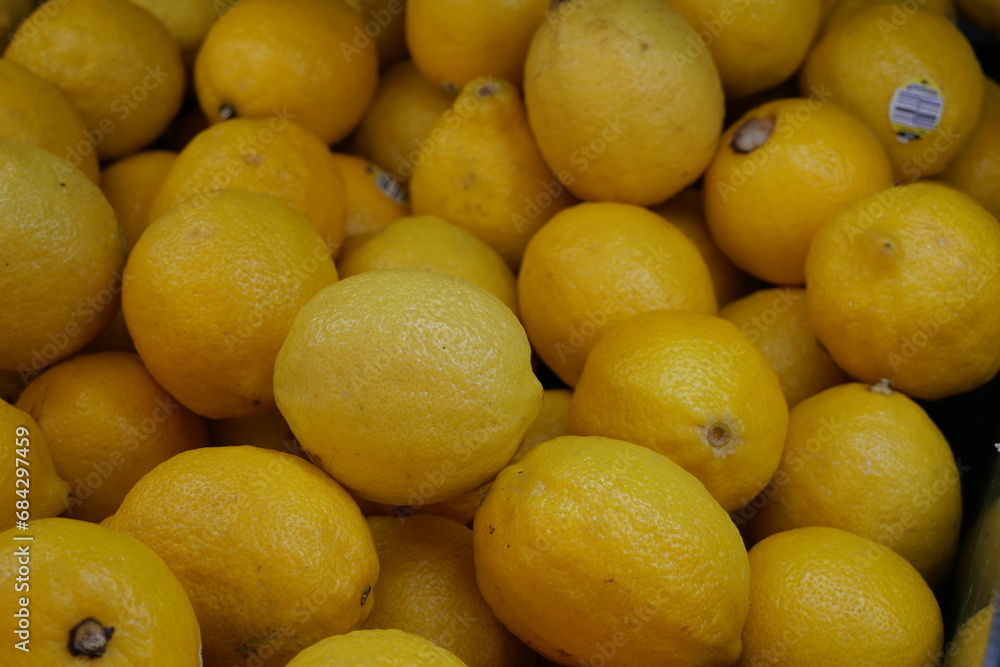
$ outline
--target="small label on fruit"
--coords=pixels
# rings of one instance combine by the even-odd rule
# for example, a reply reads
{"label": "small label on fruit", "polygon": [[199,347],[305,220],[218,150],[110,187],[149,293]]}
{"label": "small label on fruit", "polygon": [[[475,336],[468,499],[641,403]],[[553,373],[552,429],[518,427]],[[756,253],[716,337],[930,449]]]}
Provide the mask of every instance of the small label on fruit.
{"label": "small label on fruit", "polygon": [[367,169],[368,174],[373,178],[376,186],[383,194],[399,204],[405,204],[407,201],[407,194],[405,186],[390,173],[370,164]]}
{"label": "small label on fruit", "polygon": [[937,128],[942,116],[944,103],[940,93],[940,87],[928,77],[910,81],[895,90],[889,106],[889,120],[899,142],[904,143],[921,139]]}

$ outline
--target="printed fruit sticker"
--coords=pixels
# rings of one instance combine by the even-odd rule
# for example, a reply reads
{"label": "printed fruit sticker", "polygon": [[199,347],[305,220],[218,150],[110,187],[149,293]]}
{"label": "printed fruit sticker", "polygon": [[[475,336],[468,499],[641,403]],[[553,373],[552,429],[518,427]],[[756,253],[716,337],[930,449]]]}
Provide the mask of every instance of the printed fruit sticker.
{"label": "printed fruit sticker", "polygon": [[895,90],[889,106],[889,122],[896,134],[899,142],[906,143],[923,138],[937,127],[942,116],[944,103],[939,86],[930,78],[921,78],[909,81]]}

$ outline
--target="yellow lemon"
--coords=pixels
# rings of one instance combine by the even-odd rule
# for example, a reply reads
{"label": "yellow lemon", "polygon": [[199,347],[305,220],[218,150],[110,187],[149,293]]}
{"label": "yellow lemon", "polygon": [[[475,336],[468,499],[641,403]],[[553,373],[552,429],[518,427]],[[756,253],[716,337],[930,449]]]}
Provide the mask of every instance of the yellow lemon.
{"label": "yellow lemon", "polygon": [[473,556],[473,535],[470,529],[446,518],[429,515],[419,515],[404,519],[373,517],[368,519],[378,551],[380,567],[377,602],[363,625],[365,629],[398,629],[421,636],[450,651],[470,667],[519,667],[529,663],[530,651],[498,621],[478,590]]}
{"label": "yellow lemon", "polygon": [[87,129],[76,108],[70,100],[58,87],[8,58],[0,58],[0,91],[4,92],[0,100],[0,134],[3,138],[37,145],[77,166],[95,183],[101,182],[96,149],[87,137]]}
{"label": "yellow lemon", "polygon": [[498,297],[512,312],[517,313],[515,277],[501,256],[483,241],[465,229],[433,215],[400,218],[369,238],[344,261],[339,264],[340,276],[344,278],[371,270],[398,268],[422,269],[465,279]]}
{"label": "yellow lemon", "polygon": [[724,509],[732,512],[751,500],[767,483],[778,466],[788,422],[788,412],[778,379],[762,353],[732,324],[719,318],[684,311],[655,311],[636,315],[610,330],[593,349],[574,392],[569,415],[570,432],[580,435],[596,435],[638,443],[670,458],[701,481]]}
{"label": "yellow lemon", "polygon": [[151,221],[150,216],[150,208],[178,155],[169,151],[148,151],[138,153],[122,159],[105,168],[101,173],[101,188],[115,212],[124,235],[127,251],[131,251],[139,237]]}
{"label": "yellow lemon", "polygon": [[723,134],[719,150],[704,177],[703,190],[706,218],[715,242],[733,262],[752,275],[774,284],[803,285],[805,257],[815,232],[845,203],[892,186],[892,167],[881,145],[863,123],[831,103],[815,99],[794,98],[769,102],[747,113]]}
{"label": "yellow lemon", "polygon": [[60,158],[37,146],[0,139],[0,267],[0,291],[4,296],[4,307],[0,309],[0,369],[18,371],[24,381],[38,373],[41,369],[80,350],[111,321],[118,309],[122,267],[125,259],[124,246],[114,212],[99,188],[79,170],[70,167]]}
{"label": "yellow lemon", "polygon": [[[569,411],[572,392],[564,389],[549,389],[543,391],[543,401],[538,414],[527,430],[518,450],[511,459],[508,465],[516,462],[537,445],[560,436],[569,435]],[[435,503],[400,506],[379,505],[374,513],[387,516],[406,517],[415,514],[427,514],[445,517],[464,525],[470,523],[492,484],[491,482],[452,500]]]}
{"label": "yellow lemon", "polygon": [[893,3],[876,3],[858,9],[827,30],[810,52],[801,71],[800,86],[803,95],[831,96],[835,103],[862,120],[877,137],[891,160],[896,178],[911,181],[921,177],[941,174],[949,162],[972,136],[980,117],[983,92],[983,74],[974,52],[965,37],[947,18],[936,12],[919,9],[918,3],[910,3],[905,10]]}
{"label": "yellow lemon", "polygon": [[761,350],[777,375],[789,408],[804,399],[832,386],[848,381],[848,376],[833,361],[818,343],[810,327],[805,289],[784,287],[761,290],[727,305],[719,310],[719,316],[735,324],[745,336]]}
{"label": "yellow lemon", "polygon": [[40,6],[20,25],[4,55],[60,87],[78,109],[87,128],[85,137],[93,143],[102,159],[119,157],[140,149],[158,137],[180,109],[185,85],[185,72],[178,46],[166,28],[148,12],[127,0],[64,0],[57,5]]}
{"label": "yellow lemon", "polygon": [[421,159],[415,166],[410,183],[412,208],[415,215],[434,214],[465,227],[488,243],[512,266],[517,266],[532,235],[555,214],[574,200],[546,165],[538,151],[527,123],[524,107],[516,88],[507,81],[489,78],[473,80],[463,88],[449,111],[439,118],[420,148]]}
{"label": "yellow lemon", "polygon": [[528,46],[550,3],[546,0],[513,0],[501,3],[482,3],[475,0],[409,0],[407,4],[406,39],[413,61],[426,78],[435,84],[449,84],[459,89],[477,77],[486,76],[508,80],[516,86],[521,83]]}
{"label": "yellow lemon", "polygon": [[710,273],[696,246],[675,227],[650,211],[632,205],[612,203],[583,203],[560,212],[533,237],[526,250],[518,277],[518,300],[524,325],[536,353],[569,386],[576,384],[590,350],[610,328],[639,312],[662,309],[690,310],[714,315],[717,310]]}
{"label": "yellow lemon", "polygon": [[693,48],[707,48],[716,64],[726,97],[743,97],[773,87],[787,79],[798,69],[811,45],[819,26],[822,4],[819,0],[666,0],[668,4],[685,18],[699,35],[690,42]]}
{"label": "yellow lemon", "polygon": [[97,523],[115,512],[127,493],[138,480],[160,463],[180,452],[208,445],[205,421],[188,411],[154,381],[135,354],[115,352],[74,356],[47,370],[29,384],[15,405],[30,414],[45,434],[57,473],[71,484],[74,496],[67,505],[68,516]]}
{"label": "yellow lemon", "polygon": [[948,573],[957,549],[962,510],[959,474],[948,442],[919,405],[883,383],[870,387],[859,383],[849,383],[825,390],[792,408],[782,462],[775,474],[773,487],[765,491],[764,503],[749,525],[758,539],[785,530],[809,526],[827,526],[846,530],[870,539],[899,553],[933,586],[940,584]]}
{"label": "yellow lemon", "polygon": [[532,40],[525,67],[524,88],[529,121],[540,150],[550,168],[574,195],[583,200],[614,201],[644,205],[660,203],[697,179],[712,159],[720,133],[724,114],[722,87],[710,52],[698,47],[696,31],[663,0],[579,0],[557,4],[551,9]]}
{"label": "yellow lemon", "polygon": [[286,667],[368,667],[375,665],[382,667],[468,667],[451,652],[435,645],[422,637],[398,630],[356,630],[346,634],[329,637],[309,647],[288,663]]}
{"label": "yellow lemon", "polygon": [[916,3],[908,3],[904,0],[832,0],[832,5],[821,26],[822,33],[851,15],[858,10],[876,3],[891,3],[900,7],[896,14],[907,11],[912,12],[914,7],[919,6],[924,9],[936,12],[954,22],[956,13],[953,0],[920,0]]}
{"label": "yellow lemon", "polygon": [[779,664],[791,667],[827,667],[868,664],[883,667],[922,667],[942,648],[943,620],[934,595],[916,570],[902,556],[863,537],[834,528],[812,527],[786,531],[772,536],[755,545],[750,552],[750,609],[742,634],[743,652],[736,667],[752,667],[762,664]]}
{"label": "yellow lemon", "polygon": [[153,469],[133,487],[116,513],[107,519],[104,525],[137,538],[162,557],[188,593],[200,623],[206,664],[254,664],[266,667],[285,665],[297,652],[332,633],[350,632],[366,618],[376,597],[371,593],[378,577],[378,560],[372,536],[357,506],[345,490],[315,466],[295,456],[259,447],[207,447],[181,453]]}
{"label": "yellow lemon", "polygon": [[0,476],[0,490],[14,511],[9,511],[0,523],[0,528],[5,530],[13,527],[16,521],[26,521],[56,516],[65,510],[71,499],[70,485],[57,474],[44,434],[31,415],[4,400],[0,400],[0,426],[8,436],[8,446],[0,450],[0,464],[4,465]]}
{"label": "yellow lemon", "polygon": [[[140,541],[98,525],[72,519],[52,518],[33,521],[28,532],[10,530],[0,535],[0,539],[9,546],[0,553],[0,585],[20,597],[20,607],[15,607],[15,597],[6,597],[9,611],[3,625],[9,640],[0,645],[0,659],[4,664],[28,667],[69,667],[85,664],[118,665],[154,664],[160,667],[201,667],[200,630],[192,605],[182,585],[159,556]],[[20,608],[28,613],[29,625],[14,617]],[[31,542],[13,541],[26,535],[33,537]],[[18,573],[21,568],[29,572],[27,576]]]}
{"label": "yellow lemon", "polygon": [[305,218],[270,196],[249,192],[223,189],[199,204],[192,199],[158,218],[143,234],[130,255],[125,271],[122,302],[126,321],[141,359],[156,381],[193,412],[212,418],[243,416],[273,408],[272,376],[275,358],[297,312],[316,292],[337,280],[336,270],[323,241]]}
{"label": "yellow lemon", "polygon": [[914,183],[875,193],[845,206],[816,234],[806,262],[807,296],[810,323],[817,337],[836,363],[854,378],[871,384],[889,378],[895,388],[911,396],[932,399],[967,391],[990,380],[1000,367],[1000,279],[1000,227],[994,217],[967,196],[942,184]]}
{"label": "yellow lemon", "polygon": [[516,316],[493,295],[460,278],[413,269],[390,269],[361,273],[320,292],[299,312],[275,363],[274,390],[278,406],[311,459],[365,500],[401,505],[449,500],[483,485],[511,458],[539,408],[543,390],[531,370],[529,343]]}
{"label": "yellow lemon", "polygon": [[942,179],[975,199],[995,217],[1000,217],[1000,85],[988,78],[985,81],[984,105],[979,125],[966,147],[951,161],[946,171],[942,175]]}
{"label": "yellow lemon", "polygon": [[410,61],[404,61],[391,68],[380,78],[377,91],[351,141],[352,152],[370,160],[405,182],[412,176],[415,165],[422,157],[420,146],[440,116],[449,110],[455,95],[427,81]]}
{"label": "yellow lemon", "polygon": [[335,256],[343,236],[347,207],[344,180],[326,145],[315,135],[288,118],[275,117],[268,119],[237,119],[214,125],[200,133],[181,151],[167,175],[150,207],[149,217],[154,220],[185,200],[193,198],[193,205],[200,206],[223,189],[243,190],[270,195],[307,217]]}
{"label": "yellow lemon", "polygon": [[328,0],[242,0],[210,28],[195,61],[194,76],[199,105],[212,123],[232,117],[268,118],[280,111],[317,135],[324,143],[333,144],[347,136],[360,120],[375,91],[378,74],[378,57],[374,46],[368,43],[358,47],[353,44],[362,28],[362,19],[344,3]]}
{"label": "yellow lemon", "polygon": [[343,153],[332,153],[333,160],[342,176],[345,184],[346,214],[344,225],[345,237],[379,231],[393,221],[409,215],[408,195],[405,186],[391,174],[370,161],[356,156]]}
{"label": "yellow lemon", "polygon": [[712,281],[718,305],[722,306],[752,291],[755,282],[751,277],[733,264],[720,249],[712,237],[706,222],[702,200],[702,193],[697,190],[687,189],[678,193],[669,200],[651,208],[653,212],[664,218],[676,227],[696,245],[707,265]]}
{"label": "yellow lemon", "polygon": [[189,65],[193,63],[196,54],[209,29],[235,2],[214,0],[128,0],[132,3],[144,8],[156,17],[166,27],[179,46],[184,62]]}
{"label": "yellow lemon", "polygon": [[[533,649],[559,664],[656,665],[719,667],[733,664],[740,652],[739,632],[747,612],[749,578],[746,551],[734,524],[698,481],[670,460],[646,448],[617,440],[568,436],[545,442],[499,474],[476,517],[473,531],[476,574],[480,590],[498,618]],[[613,539],[617,547],[608,549],[608,540]]]}
{"label": "yellow lemon", "polygon": [[985,663],[987,649],[992,621],[995,608],[995,603],[983,608],[964,622],[957,631],[952,641],[945,651],[947,658],[944,667],[982,667]]}

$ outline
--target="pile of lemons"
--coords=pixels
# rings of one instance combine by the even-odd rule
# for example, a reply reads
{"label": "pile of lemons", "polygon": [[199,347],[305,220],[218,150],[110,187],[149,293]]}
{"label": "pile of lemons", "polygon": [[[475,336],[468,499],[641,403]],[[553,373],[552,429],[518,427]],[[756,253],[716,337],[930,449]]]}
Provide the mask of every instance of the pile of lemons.
{"label": "pile of lemons", "polygon": [[986,78],[955,18],[1000,32],[1000,2],[993,0],[212,0],[0,1],[0,504],[0,663],[7,665],[147,665],[156,667],[461,666],[720,667],[981,665],[1000,569],[974,563],[988,591],[949,643],[937,598],[956,560],[962,514],[961,475],[949,444],[919,403],[962,394],[991,381],[1000,365],[1000,86]]}

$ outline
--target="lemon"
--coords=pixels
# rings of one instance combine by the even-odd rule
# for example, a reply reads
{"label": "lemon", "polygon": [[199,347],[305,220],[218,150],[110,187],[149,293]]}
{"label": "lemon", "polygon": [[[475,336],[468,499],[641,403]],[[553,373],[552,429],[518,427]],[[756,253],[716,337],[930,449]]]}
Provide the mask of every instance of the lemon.
{"label": "lemon", "polygon": [[654,311],[633,316],[608,332],[592,350],[574,391],[568,423],[573,434],[615,438],[642,445],[664,455],[698,478],[723,508],[733,512],[753,498],[767,483],[778,466],[788,422],[788,409],[777,377],[762,353],[732,324],[719,318],[683,311]]}
{"label": "lemon", "polygon": [[185,73],[178,46],[164,26],[148,12],[127,0],[64,0],[57,6],[40,6],[20,26],[13,36],[4,56],[59,86],[79,110],[87,129],[84,137],[94,145],[101,159],[116,158],[138,150],[157,138],[180,109],[185,85]]}
{"label": "lemon", "polygon": [[641,207],[614,203],[583,203],[560,212],[533,237],[526,250],[518,278],[518,297],[523,323],[536,353],[557,376],[570,386],[576,384],[590,350],[610,328],[637,313],[650,310],[675,309],[715,314],[716,304],[710,274],[696,246],[684,234],[662,218]]}
{"label": "lemon", "polygon": [[188,65],[192,64],[204,38],[211,26],[235,3],[228,0],[128,0],[147,10],[165,26],[179,46],[183,60]]}
{"label": "lemon", "polygon": [[742,634],[743,652],[736,667],[752,667],[762,664],[779,664],[791,667],[826,667],[869,664],[884,667],[924,667],[942,647],[943,621],[934,595],[916,570],[900,555],[867,539],[839,529],[811,526],[778,533],[756,544],[750,551],[750,609]]}
{"label": "lemon", "polygon": [[555,214],[574,200],[546,165],[534,142],[517,89],[510,83],[501,79],[481,78],[469,82],[461,91],[449,111],[437,120],[423,144],[410,181],[412,208],[415,215],[437,215],[465,227],[488,243],[512,266],[517,266],[532,235]]}
{"label": "lemon", "polygon": [[967,391],[988,381],[1000,368],[1000,341],[994,333],[1000,329],[1000,227],[994,217],[967,196],[942,184],[917,182],[876,193],[844,206],[816,235],[806,261],[807,297],[810,323],[817,338],[838,365],[854,378],[871,384],[889,378],[895,388],[913,397],[934,399]]}
{"label": "lemon", "polygon": [[374,97],[351,140],[351,152],[370,160],[405,182],[411,177],[416,164],[421,158],[420,146],[440,116],[449,110],[455,95],[427,81],[410,61],[404,61],[391,68],[381,77]]}
{"label": "lemon", "polygon": [[[941,14],[909,5],[906,10],[894,3],[876,3],[858,9],[828,29],[809,53],[800,75],[800,87],[803,95],[828,95],[840,106],[863,121],[879,140],[891,160],[896,178],[907,181],[940,174],[972,136],[980,117],[983,93],[983,74],[972,48],[960,31]],[[924,110],[919,117],[914,111],[916,107]]]}
{"label": "lemon", "polygon": [[[736,527],[699,481],[663,456],[634,444],[602,438],[566,436],[539,445],[516,464],[506,467],[498,476],[476,517],[473,531],[476,574],[480,590],[498,618],[533,649],[560,664],[731,666],[740,654],[739,632],[746,616],[749,584],[746,553]],[[617,548],[607,548],[611,538]]]}
{"label": "lemon", "polygon": [[[508,465],[516,462],[537,445],[560,436],[569,435],[569,411],[572,392],[564,389],[548,389],[543,391],[543,399],[541,407],[535,419],[529,426],[517,451],[511,459]],[[405,517],[415,514],[426,514],[444,517],[464,525],[471,523],[493,481],[452,500],[435,503],[401,506],[379,505],[372,513],[386,516]]]}
{"label": "lemon", "polygon": [[686,188],[668,200],[650,209],[654,212],[664,218],[677,228],[696,245],[707,265],[712,281],[717,303],[721,306],[743,296],[753,289],[755,282],[751,277],[733,264],[719,248],[712,237],[706,222],[702,200],[702,192]]}
{"label": "lemon", "polygon": [[947,659],[944,667],[982,667],[985,663],[986,655],[995,605],[995,603],[981,609],[962,624],[956,632],[955,636],[950,644],[946,649]]}
{"label": "lemon", "polygon": [[356,504],[339,485],[310,463],[282,452],[246,446],[203,448],[184,452],[157,466],[133,487],[116,513],[107,519],[104,525],[139,539],[163,559],[187,591],[201,626],[206,664],[255,664],[268,667],[286,664],[298,651],[333,633],[349,632],[365,620],[376,598],[372,591],[378,577],[378,560],[372,536]]}
{"label": "lemon", "polygon": [[93,182],[100,183],[100,174],[96,149],[87,137],[87,129],[75,106],[59,88],[8,58],[0,58],[0,89],[3,93],[0,104],[0,136],[5,139],[35,144],[79,167]]}
{"label": "lemon", "polygon": [[822,4],[820,0],[757,0],[753,3],[740,0],[666,0],[668,4],[685,18],[698,33],[697,39],[691,42],[692,46],[701,49],[707,48],[716,64],[727,99],[742,97],[773,87],[787,79],[798,69],[811,45],[819,26]]}
{"label": "lemon", "polygon": [[234,116],[249,118],[269,118],[281,113],[317,135],[324,143],[333,144],[347,136],[360,120],[375,91],[378,74],[378,58],[375,48],[363,31],[361,18],[343,3],[329,0],[242,0],[211,27],[195,60],[194,77],[199,105],[212,123]]}
{"label": "lemon", "polygon": [[169,151],[148,151],[135,154],[117,161],[104,169],[101,173],[101,189],[114,210],[124,235],[127,250],[131,251],[139,237],[151,221],[149,211],[154,200],[176,159],[177,154]]}
{"label": "lemon", "polygon": [[718,316],[735,324],[745,336],[761,350],[777,375],[787,402],[790,408],[804,399],[832,386],[848,381],[847,375],[832,360],[829,355],[818,343],[809,323],[806,289],[784,287],[759,290],[720,309]]}
{"label": "lemon", "polygon": [[501,256],[483,241],[465,229],[434,215],[401,218],[373,235],[338,265],[340,276],[345,278],[372,270],[399,268],[421,269],[462,278],[493,294],[516,314],[517,310],[515,276]]}
{"label": "lemon", "polygon": [[936,12],[954,22],[956,13],[954,4],[952,0],[921,0],[917,3],[906,4],[904,0],[832,0],[832,6],[821,27],[821,33],[850,16],[859,9],[878,3],[893,3],[901,10],[911,12],[918,6],[923,9]]}
{"label": "lemon", "polygon": [[475,0],[409,0],[407,4],[406,41],[414,63],[427,79],[436,84],[449,84],[459,89],[478,77],[487,76],[508,80],[516,86],[521,84],[525,59],[531,39],[549,7],[549,0],[513,0],[501,3],[482,3]]}
{"label": "lemon", "polygon": [[531,652],[498,621],[482,597],[477,586],[473,555],[473,535],[470,529],[446,518],[429,515],[418,515],[401,520],[387,517],[372,517],[368,519],[378,549],[380,568],[377,602],[363,625],[365,629],[398,629],[421,636],[450,651],[470,667],[519,667],[528,663]]}
{"label": "lemon", "polygon": [[391,174],[366,159],[344,153],[333,153],[332,158],[345,182],[346,215],[344,226],[344,236],[349,236],[379,231],[393,221],[409,215],[408,194],[403,184]]}
{"label": "lemon", "polygon": [[118,309],[122,267],[125,259],[123,243],[113,210],[97,186],[81,172],[40,147],[0,139],[0,267],[0,293],[4,293],[4,306],[0,311],[0,369],[18,371],[23,383],[45,367],[80,350],[111,321]]}
{"label": "lemon", "polygon": [[[13,597],[7,598],[11,613],[3,622],[9,639],[0,646],[0,658],[5,664],[29,667],[67,667],[84,664],[121,665],[153,664],[164,667],[201,667],[201,635],[192,605],[179,581],[156,553],[136,539],[87,522],[61,518],[33,520],[28,532],[7,530],[0,538],[10,546],[0,554],[0,581],[7,591],[20,591],[22,607],[31,623],[18,625]],[[27,561],[31,564],[28,579],[17,574]],[[13,541],[29,534],[31,542]]]}
{"label": "lemon", "polygon": [[559,4],[549,11],[534,37],[525,64],[524,93],[532,132],[548,165],[566,187],[580,199],[649,205],[662,202],[699,177],[714,155],[723,120],[723,92],[710,52],[697,47],[697,32],[662,0],[578,0]]}
{"label": "lemon", "polygon": [[149,217],[154,220],[184,201],[193,198],[193,205],[200,206],[222,189],[244,190],[270,195],[308,218],[334,256],[343,237],[347,207],[344,180],[326,145],[315,135],[288,118],[275,117],[268,119],[237,119],[214,125],[198,134],[182,150],[168,173],[150,207]]}
{"label": "lemon", "polygon": [[141,236],[126,263],[122,301],[126,322],[140,356],[153,378],[182,404],[199,415],[214,418],[243,416],[273,408],[273,362],[297,312],[316,292],[337,280],[336,270],[324,243],[307,219],[268,195],[234,190],[221,190],[199,203],[192,199],[158,218]]}
{"label": "lemon", "polygon": [[988,78],[985,81],[984,104],[979,125],[966,147],[953,159],[942,176],[943,180],[974,198],[995,217],[1000,217],[1000,85]]}
{"label": "lemon", "polygon": [[71,499],[70,485],[57,474],[43,431],[29,414],[0,398],[0,426],[9,436],[9,446],[0,451],[0,462],[4,466],[0,478],[0,491],[10,502],[14,511],[8,512],[0,525],[5,530],[13,527],[16,521],[53,517],[64,511]]}
{"label": "lemon", "polygon": [[890,187],[893,183],[892,165],[880,144],[864,124],[831,102],[814,99],[794,98],[769,102],[748,112],[724,132],[719,149],[705,175],[703,188],[706,218],[713,237],[726,256],[750,274],[768,282],[785,285],[803,285],[805,256],[815,232],[843,205],[861,197]]}
{"label": "lemon", "polygon": [[437,646],[423,638],[403,631],[391,630],[359,630],[325,639],[305,650],[288,663],[286,667],[368,667],[372,665],[383,667],[468,667],[451,652]]}
{"label": "lemon", "polygon": [[853,532],[898,552],[934,587],[946,577],[957,549],[963,507],[958,472],[949,444],[921,407],[901,393],[890,391],[885,383],[869,387],[857,382],[830,388],[798,404],[791,412],[787,440],[773,488],[766,491],[763,505],[750,523],[755,536],[762,537],[789,529],[808,526],[828,526]]}
{"label": "lemon", "polygon": [[154,381],[135,354],[118,352],[78,355],[45,371],[23,391],[15,405],[33,417],[46,437],[57,473],[72,484],[73,496],[67,506],[68,516],[97,523],[115,512],[129,490],[146,473],[175,454],[209,444],[204,420],[185,409]]}
{"label": "lemon", "polygon": [[543,391],[530,366],[530,349],[524,331],[514,314],[493,295],[459,278],[414,269],[385,269],[356,275],[318,293],[298,314],[275,362],[274,391],[278,406],[311,459],[362,498],[400,506],[449,500],[483,485],[511,458],[539,408]]}

